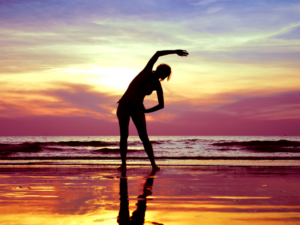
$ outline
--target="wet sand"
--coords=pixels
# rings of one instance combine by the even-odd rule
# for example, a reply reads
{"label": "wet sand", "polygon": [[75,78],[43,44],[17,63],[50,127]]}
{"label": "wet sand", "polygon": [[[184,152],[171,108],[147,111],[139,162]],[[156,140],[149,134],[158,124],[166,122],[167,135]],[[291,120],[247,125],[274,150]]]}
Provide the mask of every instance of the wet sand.
{"label": "wet sand", "polygon": [[15,166],[3,165],[0,168],[0,224],[20,224],[24,225],[31,224],[43,225],[78,224],[174,224],[300,224],[300,167],[262,167],[212,166],[182,167],[165,166],[154,175],[148,166],[130,166],[125,177],[113,167],[101,166],[80,166],[46,165]]}

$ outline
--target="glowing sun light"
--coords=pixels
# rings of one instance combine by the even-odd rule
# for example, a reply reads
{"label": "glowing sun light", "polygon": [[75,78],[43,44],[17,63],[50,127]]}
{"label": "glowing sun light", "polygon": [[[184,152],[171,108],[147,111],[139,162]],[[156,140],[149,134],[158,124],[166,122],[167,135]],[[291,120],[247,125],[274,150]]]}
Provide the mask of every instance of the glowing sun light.
{"label": "glowing sun light", "polygon": [[95,79],[96,83],[108,86],[112,89],[117,90],[125,90],[128,86],[129,84],[132,80],[139,72],[138,70],[125,68],[111,67],[110,68],[104,67],[94,67],[89,71],[93,74],[99,74],[99,78]]}

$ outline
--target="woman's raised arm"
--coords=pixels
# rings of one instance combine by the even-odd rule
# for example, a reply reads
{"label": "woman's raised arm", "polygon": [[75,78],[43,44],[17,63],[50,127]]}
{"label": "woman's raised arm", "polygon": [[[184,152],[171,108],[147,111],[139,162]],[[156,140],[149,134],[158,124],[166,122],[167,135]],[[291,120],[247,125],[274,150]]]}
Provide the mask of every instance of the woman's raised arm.
{"label": "woman's raised arm", "polygon": [[151,58],[147,64],[145,68],[146,69],[152,70],[153,67],[156,62],[160,56],[162,56],[170,54],[177,54],[179,56],[187,56],[189,53],[185,50],[164,50],[162,51],[157,51]]}

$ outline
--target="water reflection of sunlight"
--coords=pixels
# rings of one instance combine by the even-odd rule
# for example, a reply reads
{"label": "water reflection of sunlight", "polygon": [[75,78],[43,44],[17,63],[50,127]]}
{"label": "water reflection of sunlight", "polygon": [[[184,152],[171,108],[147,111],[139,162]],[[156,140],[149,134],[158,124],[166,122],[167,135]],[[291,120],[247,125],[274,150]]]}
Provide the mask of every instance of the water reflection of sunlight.
{"label": "water reflection of sunlight", "polygon": [[56,198],[59,196],[51,195],[38,195],[28,194],[28,192],[20,192],[16,193],[7,193],[2,195],[2,196],[7,197],[27,198],[30,197],[28,198],[32,197],[47,198]]}
{"label": "water reflection of sunlight", "polygon": [[220,211],[221,212],[225,209],[228,211],[232,211],[240,209],[243,209],[249,211],[254,211],[260,209],[264,210],[273,209],[278,209],[282,210],[289,209],[295,209],[296,211],[300,209],[299,206],[274,205],[255,205],[257,204],[249,205],[243,205],[231,204],[227,202],[213,201],[196,201],[198,200],[192,201],[184,201],[180,200],[176,201],[172,200],[168,201],[169,200],[163,201],[156,199],[158,200],[154,203],[155,202],[149,203],[147,203],[148,206],[152,205],[156,210],[161,210],[165,211],[167,205],[167,209],[178,210],[187,210],[191,211],[195,210],[200,211],[209,211],[209,209],[213,209],[216,212]]}
{"label": "water reflection of sunlight", "polygon": [[222,199],[269,199],[272,197],[255,197],[251,196],[253,197],[247,196],[209,196],[209,198]]}
{"label": "water reflection of sunlight", "polygon": [[[106,225],[117,224],[117,217],[120,210],[120,190],[125,194],[125,210],[128,201],[129,218],[139,208],[142,218],[144,214],[144,225],[153,224],[155,220],[159,224],[177,225],[188,224],[230,224],[234,225],[243,224],[250,225],[254,223],[259,225],[268,223],[279,224],[297,223],[300,219],[299,212],[300,208],[297,200],[299,196],[298,179],[295,174],[284,178],[285,184],[278,175],[264,177],[245,174],[233,177],[230,172],[226,173],[227,181],[223,181],[224,173],[200,170],[183,170],[168,168],[164,168],[155,175],[151,174],[146,177],[143,168],[131,169],[128,175],[124,180],[122,189],[120,184],[121,180],[120,175],[114,168],[113,170],[94,167],[89,168],[80,166],[74,171],[66,166],[61,166],[59,173],[53,165],[52,174],[59,174],[55,176],[45,176],[49,171],[40,172],[35,170],[21,175],[9,176],[1,176],[0,195],[0,224],[29,224],[33,225],[72,224],[76,225],[83,224],[102,224]],[[266,189],[256,189],[267,183]],[[181,184],[191,188],[184,189]],[[250,183],[242,184],[246,179]],[[231,184],[234,177],[236,182]],[[33,175],[38,173],[44,176]],[[281,189],[287,191],[281,193]],[[252,186],[247,185],[256,183]]]}

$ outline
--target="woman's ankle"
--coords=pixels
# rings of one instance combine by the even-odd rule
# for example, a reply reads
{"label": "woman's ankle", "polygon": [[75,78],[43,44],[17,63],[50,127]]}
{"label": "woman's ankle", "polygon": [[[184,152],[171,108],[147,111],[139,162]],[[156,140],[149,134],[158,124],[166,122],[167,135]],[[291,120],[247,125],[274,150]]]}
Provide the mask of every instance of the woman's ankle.
{"label": "woman's ankle", "polygon": [[126,164],[121,164],[121,166],[116,169],[120,170],[126,170],[127,167]]}
{"label": "woman's ankle", "polygon": [[156,164],[154,165],[152,165],[152,170],[156,170],[156,171],[160,170],[160,166],[159,168]]}

